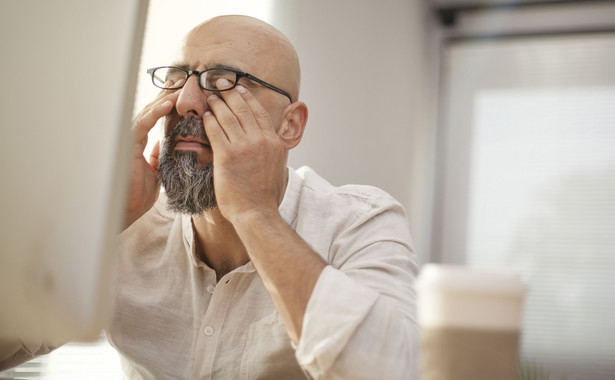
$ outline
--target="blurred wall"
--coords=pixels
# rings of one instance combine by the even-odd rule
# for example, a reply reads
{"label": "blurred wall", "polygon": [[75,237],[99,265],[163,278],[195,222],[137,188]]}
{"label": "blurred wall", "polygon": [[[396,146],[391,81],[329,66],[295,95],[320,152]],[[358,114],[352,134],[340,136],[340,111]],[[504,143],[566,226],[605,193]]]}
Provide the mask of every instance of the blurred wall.
{"label": "blurred wall", "polygon": [[310,166],[335,185],[354,183],[374,185],[387,191],[404,204],[408,213],[417,252],[423,262],[429,251],[432,204],[435,140],[435,111],[438,64],[438,32],[436,24],[424,1],[392,0],[381,1],[359,0],[310,0],[276,0],[273,7],[272,23],[288,35],[297,48],[302,66],[302,86],[300,99],[307,103],[310,113],[302,144],[291,153],[290,165],[297,168],[303,165]]}

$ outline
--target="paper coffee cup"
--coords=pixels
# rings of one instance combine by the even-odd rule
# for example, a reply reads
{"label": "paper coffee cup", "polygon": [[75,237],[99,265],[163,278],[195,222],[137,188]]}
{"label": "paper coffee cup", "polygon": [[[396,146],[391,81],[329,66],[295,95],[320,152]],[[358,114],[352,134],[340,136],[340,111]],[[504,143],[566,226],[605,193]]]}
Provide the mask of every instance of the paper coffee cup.
{"label": "paper coffee cup", "polygon": [[519,274],[512,273],[481,271],[458,266],[428,264],[423,267],[417,282],[418,306],[418,317],[422,338],[421,369],[423,380],[515,380],[517,376],[518,355],[523,303],[526,290]]}

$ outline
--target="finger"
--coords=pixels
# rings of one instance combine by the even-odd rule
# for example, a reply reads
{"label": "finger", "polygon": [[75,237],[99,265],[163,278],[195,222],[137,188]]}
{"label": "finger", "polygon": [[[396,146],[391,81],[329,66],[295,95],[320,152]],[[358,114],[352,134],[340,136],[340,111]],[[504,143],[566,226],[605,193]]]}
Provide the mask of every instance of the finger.
{"label": "finger", "polygon": [[179,91],[175,90],[163,90],[165,89],[159,91],[152,101],[147,104],[139,113],[135,119],[135,120],[140,118],[148,112],[149,112],[151,108],[163,103],[167,100],[172,100],[174,103],[179,95]]}
{"label": "finger", "polygon": [[133,124],[134,138],[137,143],[147,142],[147,135],[151,129],[155,126],[158,120],[162,117],[170,113],[174,106],[178,98],[179,92],[174,92],[170,93],[168,92],[161,97],[156,99],[143,109],[139,115],[138,115]]}
{"label": "finger", "polygon": [[133,136],[135,144],[135,155],[137,156],[142,155],[147,145],[149,132],[156,124],[159,119],[170,112],[173,106],[171,101],[166,101],[161,104],[152,107],[139,118],[135,122],[133,126]]}
{"label": "finger", "polygon": [[203,125],[215,158],[218,147],[223,148],[221,147],[226,146],[230,143],[229,139],[224,130],[220,125],[218,121],[216,116],[210,111],[205,111],[203,118]]}
{"label": "finger", "polygon": [[248,91],[244,86],[238,85],[234,90],[221,92],[220,94],[224,100],[225,103],[238,121],[243,130],[246,134],[258,129],[257,122],[253,110],[250,106],[244,99],[241,94],[241,91],[246,92]]}
{"label": "finger", "polygon": [[151,167],[157,172],[159,156],[160,146],[160,141],[156,141],[156,142],[153,147],[148,161]]}
{"label": "finger", "polygon": [[236,93],[241,96],[241,97],[251,110],[251,115],[262,132],[266,133],[275,133],[275,127],[268,111],[267,111],[247,88],[239,84],[236,88]]}
{"label": "finger", "polygon": [[241,138],[245,133],[237,118],[224,101],[216,95],[212,94],[207,99],[208,104],[216,118],[217,122],[224,132],[230,142],[235,141]]}

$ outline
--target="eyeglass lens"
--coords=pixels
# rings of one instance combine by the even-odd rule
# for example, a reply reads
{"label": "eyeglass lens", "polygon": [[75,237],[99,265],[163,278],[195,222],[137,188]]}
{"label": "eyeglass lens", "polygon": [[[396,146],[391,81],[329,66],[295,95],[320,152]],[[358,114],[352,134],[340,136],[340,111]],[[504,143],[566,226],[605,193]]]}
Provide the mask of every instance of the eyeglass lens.
{"label": "eyeglass lens", "polygon": [[[234,72],[224,69],[211,69],[201,73],[200,78],[200,86],[207,90],[217,91],[228,89],[234,86],[237,76]],[[161,88],[169,89],[180,88],[186,82],[188,73],[182,69],[170,67],[162,67],[155,70],[152,77],[155,85]],[[226,79],[230,84],[222,88],[218,86],[217,81],[220,79]]]}

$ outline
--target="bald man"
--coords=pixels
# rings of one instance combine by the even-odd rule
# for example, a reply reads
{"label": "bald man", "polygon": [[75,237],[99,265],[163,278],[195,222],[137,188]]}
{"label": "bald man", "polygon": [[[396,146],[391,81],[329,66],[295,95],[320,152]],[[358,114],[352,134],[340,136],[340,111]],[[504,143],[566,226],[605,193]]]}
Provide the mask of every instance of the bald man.
{"label": "bald man", "polygon": [[[189,31],[173,64],[148,70],[155,85],[163,90],[138,116],[134,125],[135,142],[131,190],[126,217],[126,228],[122,233],[116,311],[107,336],[121,354],[124,373],[129,379],[417,379],[418,338],[413,285],[417,268],[403,208],[387,194],[370,186],[332,186],[306,166],[296,171],[287,167],[288,152],[300,143],[308,117],[307,106],[299,100],[300,72],[297,54],[287,38],[271,26],[257,19],[241,16],[224,16],[209,20]],[[165,133],[148,161],[143,156],[148,131],[162,119]]]}

